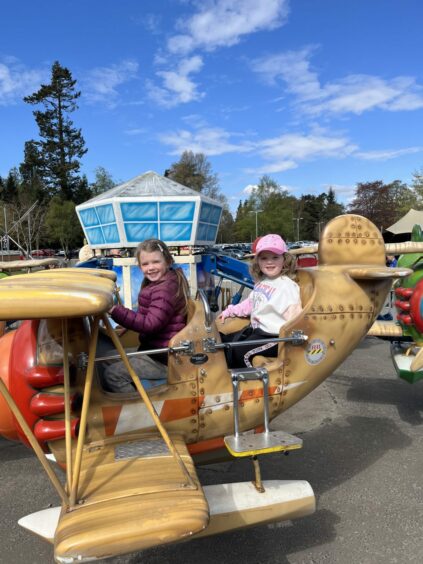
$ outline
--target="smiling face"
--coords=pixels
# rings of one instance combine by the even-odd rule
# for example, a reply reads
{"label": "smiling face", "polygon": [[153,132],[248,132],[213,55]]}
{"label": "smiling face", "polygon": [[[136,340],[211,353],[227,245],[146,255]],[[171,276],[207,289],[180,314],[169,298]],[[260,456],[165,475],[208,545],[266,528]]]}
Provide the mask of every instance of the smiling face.
{"label": "smiling face", "polygon": [[145,277],[151,282],[155,282],[159,281],[164,277],[168,270],[169,266],[166,261],[163,255],[160,251],[146,252],[148,251],[141,251],[139,257],[139,261],[140,267]]}
{"label": "smiling face", "polygon": [[284,259],[283,255],[278,255],[271,251],[262,251],[258,257],[258,263],[260,270],[263,274],[265,276],[271,279],[276,278],[281,274],[284,262]]}

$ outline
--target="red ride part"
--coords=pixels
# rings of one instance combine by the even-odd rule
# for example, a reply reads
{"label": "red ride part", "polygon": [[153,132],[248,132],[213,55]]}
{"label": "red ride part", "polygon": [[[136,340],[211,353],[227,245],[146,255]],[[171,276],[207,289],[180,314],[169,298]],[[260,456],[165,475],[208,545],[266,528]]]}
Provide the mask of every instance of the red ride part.
{"label": "red ride part", "polygon": [[413,294],[410,300],[410,313],[416,328],[420,333],[423,333],[423,278],[416,283]]}
{"label": "red ride part", "polygon": [[[40,417],[49,416],[66,412],[65,411],[65,402],[63,394],[39,393],[32,397],[30,404],[30,408],[32,412]],[[79,401],[80,395],[79,393],[74,393],[70,399],[70,405],[72,412]]]}
{"label": "red ride part", "polygon": [[[65,437],[65,420],[39,420],[34,427],[34,434],[39,442],[44,442],[62,439]],[[77,438],[78,435],[80,419],[71,419],[71,434],[72,438]]]}
{"label": "red ride part", "polygon": [[28,383],[33,387],[39,389],[52,386],[59,385],[63,384],[64,380],[64,374],[63,367],[49,366],[36,366],[27,370],[26,375],[26,379]]}
{"label": "red ride part", "polygon": [[[10,392],[9,377],[10,379],[10,371],[9,367],[10,363],[10,352],[12,348],[15,335],[15,332],[9,332],[0,339],[0,377]],[[10,440],[19,440],[16,426],[16,422],[5,400],[1,394],[0,396],[0,435]]]}

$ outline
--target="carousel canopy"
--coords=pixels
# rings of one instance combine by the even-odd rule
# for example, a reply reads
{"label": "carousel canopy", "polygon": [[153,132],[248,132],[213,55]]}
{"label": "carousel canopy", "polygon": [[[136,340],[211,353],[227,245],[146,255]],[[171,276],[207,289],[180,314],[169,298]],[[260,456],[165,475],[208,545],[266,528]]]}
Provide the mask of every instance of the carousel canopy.
{"label": "carousel canopy", "polygon": [[392,225],[386,229],[388,231],[394,234],[404,234],[411,233],[415,224],[419,225],[423,227],[423,211],[418,211],[411,208],[402,218]]}
{"label": "carousel canopy", "polygon": [[222,211],[222,204],[151,170],[103,193],[76,207],[77,213],[89,245],[93,248],[104,248],[135,247],[141,241],[151,238],[159,238],[171,246],[204,245],[215,243]]}

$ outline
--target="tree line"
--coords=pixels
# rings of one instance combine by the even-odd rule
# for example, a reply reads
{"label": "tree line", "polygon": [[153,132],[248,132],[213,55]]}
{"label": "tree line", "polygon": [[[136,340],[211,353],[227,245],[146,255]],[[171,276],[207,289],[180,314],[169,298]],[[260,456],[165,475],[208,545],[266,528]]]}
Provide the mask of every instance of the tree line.
{"label": "tree line", "polygon": [[[0,218],[0,227],[10,238],[1,237],[2,248],[14,244],[28,253],[33,249],[47,247],[68,249],[82,245],[83,233],[76,218],[75,206],[115,186],[116,182],[104,167],[98,166],[95,171],[95,180],[90,183],[85,175],[81,173],[81,162],[87,150],[82,131],[75,126],[71,116],[78,110],[78,99],[81,94],[69,70],[56,61],[52,66],[50,82],[42,86],[23,100],[34,107],[33,113],[38,129],[39,139],[25,141],[23,162],[11,169],[7,177],[0,177],[0,202],[4,211]],[[371,219],[380,229],[385,229],[405,214],[410,208],[423,209],[423,172],[415,172],[410,187],[399,180],[386,184],[379,180],[357,184],[352,202],[347,207],[339,203],[332,188],[318,195],[307,194],[297,198],[268,175],[262,176],[247,198],[239,202],[235,218],[230,211],[229,204],[219,185],[218,175],[214,172],[205,154],[184,151],[178,161],[174,162],[162,173],[167,177],[212,198],[219,200],[223,205],[222,221],[217,238],[218,242],[252,241],[259,235],[270,232],[280,233],[287,241],[304,240],[317,240],[324,225],[335,216],[346,212],[357,213]]]}

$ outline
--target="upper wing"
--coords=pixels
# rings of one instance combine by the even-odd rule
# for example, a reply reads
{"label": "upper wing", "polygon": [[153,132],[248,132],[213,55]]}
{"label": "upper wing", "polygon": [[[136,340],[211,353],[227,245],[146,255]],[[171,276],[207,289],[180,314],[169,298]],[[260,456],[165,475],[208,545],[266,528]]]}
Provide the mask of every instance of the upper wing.
{"label": "upper wing", "polygon": [[0,280],[0,320],[70,317],[79,317],[99,314],[110,309],[113,303],[113,295],[115,287],[114,281],[107,278],[83,273],[77,276],[73,273],[66,274],[65,270],[53,270],[37,273],[6,277]]}

